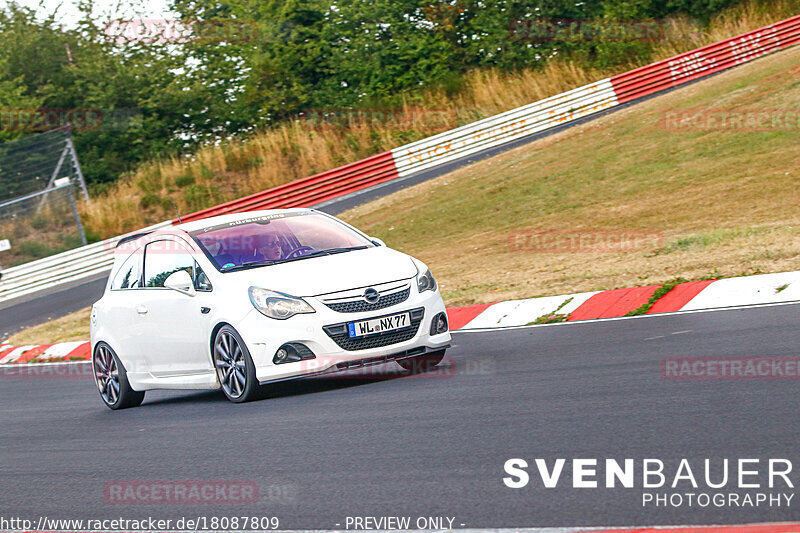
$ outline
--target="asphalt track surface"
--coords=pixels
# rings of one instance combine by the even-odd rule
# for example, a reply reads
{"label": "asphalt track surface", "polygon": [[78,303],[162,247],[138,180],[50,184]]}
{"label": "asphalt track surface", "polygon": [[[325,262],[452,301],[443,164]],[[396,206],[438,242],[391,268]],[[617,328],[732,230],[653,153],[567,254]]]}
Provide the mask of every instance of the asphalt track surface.
{"label": "asphalt track surface", "polygon": [[[114,413],[103,406],[89,378],[0,376],[0,508],[4,517],[96,519],[153,517],[278,516],[281,529],[344,527],[346,516],[454,516],[456,527],[604,526],[646,524],[711,524],[794,521],[800,518],[797,501],[790,508],[641,508],[642,484],[632,489],[575,489],[569,485],[569,464],[557,489],[544,489],[532,471],[530,486],[518,490],[503,486],[503,463],[510,458],[546,458],[550,465],[555,458],[656,458],[676,464],[679,459],[787,458],[800,465],[797,380],[679,381],[662,379],[659,364],[666,356],[800,356],[800,304],[456,334],[442,373],[364,379],[341,377],[285,383],[256,402],[234,406],[216,392],[168,391],[148,392],[143,406]],[[185,505],[110,504],[103,495],[107,483],[130,480],[247,480],[260,486],[258,503]]]}
{"label": "asphalt track surface", "polygon": [[20,330],[61,317],[89,306],[101,298],[104,291],[107,279],[106,275],[66,288],[56,288],[42,293],[38,293],[25,300],[7,302],[0,306],[0,341]]}

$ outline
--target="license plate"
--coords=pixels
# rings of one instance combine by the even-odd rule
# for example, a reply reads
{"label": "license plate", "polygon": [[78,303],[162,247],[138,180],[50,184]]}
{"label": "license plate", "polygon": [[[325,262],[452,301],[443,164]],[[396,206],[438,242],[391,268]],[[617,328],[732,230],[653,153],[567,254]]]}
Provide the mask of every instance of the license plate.
{"label": "license plate", "polygon": [[349,336],[352,338],[365,336],[401,329],[411,325],[410,318],[410,313],[407,312],[385,317],[367,320],[348,323]]}

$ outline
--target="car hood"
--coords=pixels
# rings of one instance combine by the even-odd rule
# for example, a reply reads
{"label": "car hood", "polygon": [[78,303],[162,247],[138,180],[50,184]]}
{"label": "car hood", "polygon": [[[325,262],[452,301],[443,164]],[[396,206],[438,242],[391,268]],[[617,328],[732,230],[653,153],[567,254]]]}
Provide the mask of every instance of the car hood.
{"label": "car hood", "polygon": [[246,284],[302,297],[307,296],[314,296],[413,277],[418,273],[409,255],[381,246],[326,256],[315,257],[228,274],[236,277]]}

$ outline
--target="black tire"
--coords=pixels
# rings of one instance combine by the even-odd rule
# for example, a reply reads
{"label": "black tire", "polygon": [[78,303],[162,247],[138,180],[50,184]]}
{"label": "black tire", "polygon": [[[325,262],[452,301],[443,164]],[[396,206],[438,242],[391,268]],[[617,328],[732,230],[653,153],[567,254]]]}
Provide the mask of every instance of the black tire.
{"label": "black tire", "polygon": [[420,373],[430,371],[440,363],[443,359],[445,354],[445,349],[440,350],[413,357],[404,359],[397,360],[397,363],[406,371],[413,373]]}
{"label": "black tire", "polygon": [[127,378],[126,370],[112,348],[107,344],[102,342],[97,344],[93,353],[92,364],[94,372],[94,379],[104,404],[112,410],[122,409],[139,406],[143,402],[145,395],[144,391],[139,392],[132,389]]}
{"label": "black tire", "polygon": [[217,332],[212,345],[214,365],[217,373],[217,378],[224,394],[232,403],[243,403],[255,399],[260,389],[255,372],[255,367],[246,345],[236,330],[229,325],[225,325]]}

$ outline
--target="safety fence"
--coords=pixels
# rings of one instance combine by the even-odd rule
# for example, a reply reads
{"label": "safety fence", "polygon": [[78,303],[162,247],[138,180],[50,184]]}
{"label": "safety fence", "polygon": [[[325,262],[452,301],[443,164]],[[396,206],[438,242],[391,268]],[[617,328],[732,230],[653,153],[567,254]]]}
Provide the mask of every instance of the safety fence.
{"label": "safety fence", "polygon": [[[117,243],[124,235],[95,243],[1,271],[3,276],[0,282],[0,302],[17,298],[48,289],[100,275],[109,271],[114,261],[114,250]],[[164,222],[139,231],[149,231],[164,227],[170,226],[170,222]]]}
{"label": "safety fence", "polygon": [[[325,172],[191,214],[182,218],[184,222],[225,214],[269,208],[296,207],[309,207],[393,180],[436,168],[537,133],[545,132],[630,102],[636,101],[751,61],[772,52],[800,43],[800,15],[774,24],[560,94]],[[0,283],[0,301],[49,286],[77,279],[83,267],[94,274],[110,267],[110,259],[96,244],[11,269]],[[8,283],[16,284],[16,292],[9,292]]]}

